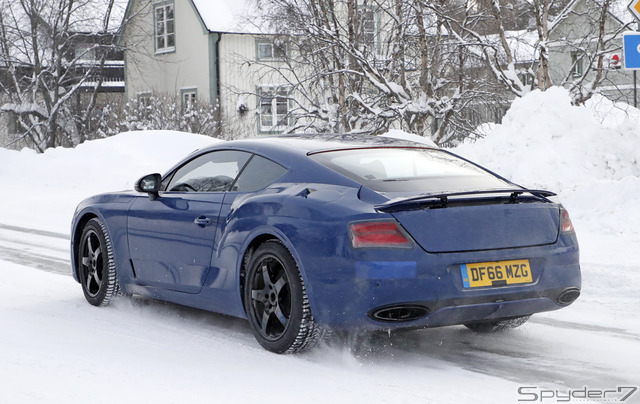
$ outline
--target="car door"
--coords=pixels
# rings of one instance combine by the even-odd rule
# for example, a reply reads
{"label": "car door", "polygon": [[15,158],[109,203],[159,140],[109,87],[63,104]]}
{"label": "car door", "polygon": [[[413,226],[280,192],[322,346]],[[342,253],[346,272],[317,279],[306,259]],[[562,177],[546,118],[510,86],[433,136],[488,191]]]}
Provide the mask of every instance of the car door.
{"label": "car door", "polygon": [[199,293],[211,267],[211,261],[221,208],[225,193],[231,186],[252,154],[240,151],[225,150],[211,152],[195,157],[164,178],[164,191],[156,198],[141,197],[136,199],[130,208],[128,220],[128,238],[131,261],[136,281],[139,285],[190,293]]}

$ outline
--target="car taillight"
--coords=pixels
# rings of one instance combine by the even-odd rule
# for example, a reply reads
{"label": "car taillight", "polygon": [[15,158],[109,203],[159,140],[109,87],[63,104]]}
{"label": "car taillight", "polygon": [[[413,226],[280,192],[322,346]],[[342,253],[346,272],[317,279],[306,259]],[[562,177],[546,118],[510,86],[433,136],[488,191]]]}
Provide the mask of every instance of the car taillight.
{"label": "car taillight", "polygon": [[560,230],[562,233],[566,233],[573,232],[574,228],[572,223],[568,212],[564,209],[560,209]]}
{"label": "car taillight", "polygon": [[375,221],[351,223],[350,227],[352,244],[354,248],[371,247],[411,247],[413,244],[410,238],[398,224],[397,222],[391,220],[387,221]]}

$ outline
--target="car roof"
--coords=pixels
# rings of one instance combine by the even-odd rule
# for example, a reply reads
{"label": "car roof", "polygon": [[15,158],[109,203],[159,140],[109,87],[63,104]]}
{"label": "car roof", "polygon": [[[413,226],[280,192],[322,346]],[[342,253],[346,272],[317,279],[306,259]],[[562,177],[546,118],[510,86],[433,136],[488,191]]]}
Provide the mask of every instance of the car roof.
{"label": "car roof", "polygon": [[209,149],[217,149],[221,147],[228,148],[241,148],[247,150],[258,151],[268,149],[274,149],[282,151],[286,150],[293,153],[306,155],[325,151],[377,147],[391,147],[436,148],[427,144],[389,137],[355,134],[295,134],[237,140],[219,143]]}

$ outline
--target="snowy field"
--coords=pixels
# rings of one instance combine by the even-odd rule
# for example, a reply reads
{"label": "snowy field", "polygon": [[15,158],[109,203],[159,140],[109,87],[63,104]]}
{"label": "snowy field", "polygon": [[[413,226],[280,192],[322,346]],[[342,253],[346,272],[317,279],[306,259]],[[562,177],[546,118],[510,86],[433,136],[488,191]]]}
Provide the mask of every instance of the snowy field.
{"label": "snowy field", "polygon": [[[142,174],[165,171],[185,154],[217,140],[201,136],[172,132],[133,132],[102,140],[88,142],[73,149],[52,149],[41,155],[26,150],[19,152],[0,149],[0,394],[0,403],[188,403],[193,402],[330,403],[420,403],[619,402],[640,383],[640,126],[640,111],[598,98],[581,108],[570,106],[566,91],[554,88],[544,93],[535,92],[515,102],[501,125],[487,126],[485,139],[459,146],[452,151],[478,162],[520,184],[556,191],[571,214],[580,241],[583,278],[582,296],[570,308],[535,316],[524,327],[497,335],[478,335],[461,326],[376,336],[366,341],[336,343],[299,356],[279,356],[264,351],[255,341],[245,321],[172,305],[138,299],[120,299],[107,308],[96,308],[85,302],[80,286],[70,276],[68,238],[71,217],[76,204],[85,197],[100,192],[130,188]],[[623,402],[640,403],[640,390]],[[594,399],[581,398],[589,392]]]}

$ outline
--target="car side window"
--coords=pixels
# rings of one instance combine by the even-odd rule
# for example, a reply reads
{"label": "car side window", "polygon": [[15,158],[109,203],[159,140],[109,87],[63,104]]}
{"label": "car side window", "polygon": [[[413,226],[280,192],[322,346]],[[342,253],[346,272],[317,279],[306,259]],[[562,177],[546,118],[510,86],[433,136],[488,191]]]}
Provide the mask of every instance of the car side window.
{"label": "car side window", "polygon": [[217,151],[208,153],[195,158],[176,170],[166,188],[167,192],[221,192],[228,191],[239,173],[245,165],[251,156],[251,154],[246,152],[226,150],[227,151]]}
{"label": "car side window", "polygon": [[259,190],[269,185],[285,174],[288,171],[283,167],[276,163],[260,156],[254,155],[242,172],[233,186],[232,191],[243,192],[250,192]]}

